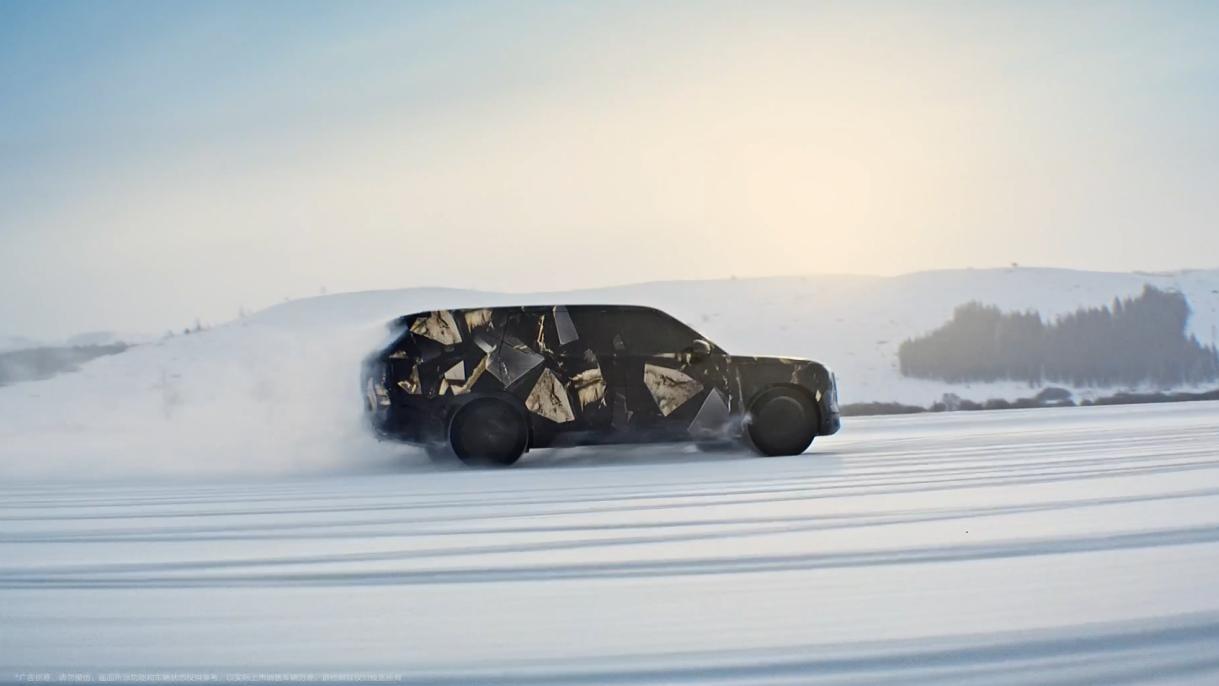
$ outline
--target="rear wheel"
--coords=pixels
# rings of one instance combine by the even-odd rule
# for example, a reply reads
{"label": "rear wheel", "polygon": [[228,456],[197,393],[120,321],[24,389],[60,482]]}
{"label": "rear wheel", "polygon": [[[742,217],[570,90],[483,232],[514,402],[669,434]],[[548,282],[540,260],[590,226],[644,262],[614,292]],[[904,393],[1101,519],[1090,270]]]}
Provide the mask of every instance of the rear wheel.
{"label": "rear wheel", "polygon": [[751,405],[745,433],[749,442],[757,452],[767,456],[794,455],[803,453],[812,442],[817,430],[817,410],[806,394],[795,389],[783,388],[774,388],[763,393]]}
{"label": "rear wheel", "polygon": [[528,427],[522,412],[505,401],[495,398],[483,398],[472,401],[459,410],[450,423],[449,430],[449,444],[456,456],[467,464],[479,466],[509,466],[516,462],[526,449],[528,442]]}

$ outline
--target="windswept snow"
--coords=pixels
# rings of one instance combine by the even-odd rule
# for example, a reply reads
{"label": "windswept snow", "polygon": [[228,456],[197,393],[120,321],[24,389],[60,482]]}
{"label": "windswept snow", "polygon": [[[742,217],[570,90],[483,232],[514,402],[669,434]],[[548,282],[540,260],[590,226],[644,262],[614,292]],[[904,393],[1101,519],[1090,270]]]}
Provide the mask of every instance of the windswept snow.
{"label": "windswept snow", "polygon": [[31,671],[380,673],[411,683],[1110,683],[1140,681],[1215,683],[1219,678],[1219,596],[1212,592],[1219,561],[1219,402],[855,419],[837,436],[817,440],[811,454],[790,458],[706,455],[669,448],[532,452],[517,469],[504,471],[440,470],[419,459],[392,472],[284,479],[5,483],[0,489],[0,676]]}

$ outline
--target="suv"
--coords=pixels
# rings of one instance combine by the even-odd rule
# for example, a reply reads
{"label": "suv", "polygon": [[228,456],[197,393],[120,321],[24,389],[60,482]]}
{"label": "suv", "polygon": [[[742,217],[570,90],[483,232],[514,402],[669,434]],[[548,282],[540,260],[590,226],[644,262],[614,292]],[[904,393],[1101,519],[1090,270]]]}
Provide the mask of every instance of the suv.
{"label": "suv", "polygon": [[802,359],[731,356],[689,327],[661,311],[647,307],[595,305],[550,305],[439,310],[408,315],[392,321],[390,343],[364,360],[363,379],[367,415],[378,436],[423,445],[434,458],[452,453],[468,464],[511,465],[529,448],[569,445],[690,440],[705,448],[745,441],[763,455],[792,455],[804,452],[815,436],[834,434],[840,426],[835,376],[823,365]]}

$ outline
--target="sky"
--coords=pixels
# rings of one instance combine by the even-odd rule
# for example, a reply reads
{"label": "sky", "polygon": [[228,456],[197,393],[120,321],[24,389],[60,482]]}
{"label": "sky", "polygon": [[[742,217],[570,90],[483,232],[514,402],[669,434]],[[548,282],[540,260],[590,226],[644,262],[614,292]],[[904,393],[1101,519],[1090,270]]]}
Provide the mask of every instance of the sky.
{"label": "sky", "polygon": [[928,269],[1030,265],[1116,271],[1219,267],[1219,6],[1208,2],[417,2],[0,2],[0,334],[50,338],[99,329],[147,333],[229,318],[291,298],[348,290],[440,286],[519,291],[555,290],[657,280],[827,273],[892,274]]}

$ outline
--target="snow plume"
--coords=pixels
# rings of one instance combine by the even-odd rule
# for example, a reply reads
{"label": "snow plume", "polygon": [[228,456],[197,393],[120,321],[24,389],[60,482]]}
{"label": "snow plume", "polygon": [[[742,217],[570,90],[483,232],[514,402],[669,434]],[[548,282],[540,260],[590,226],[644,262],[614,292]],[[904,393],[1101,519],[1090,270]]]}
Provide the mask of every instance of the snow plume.
{"label": "snow plume", "polygon": [[359,376],[361,359],[387,340],[387,322],[401,315],[426,309],[507,302],[517,297],[453,289],[418,289],[340,294],[286,302],[225,326],[133,347],[120,355],[91,361],[76,372],[41,381],[0,387],[0,478],[53,477],[76,478],[177,474],[244,475],[384,470],[408,467],[433,470],[421,451],[401,444],[378,442],[365,425]]}
{"label": "snow plume", "polygon": [[136,347],[122,354],[92,362],[81,371],[35,383],[17,384],[0,390],[0,477],[38,476],[91,477],[123,474],[270,473],[378,469],[412,454],[407,448],[378,443],[363,426],[358,377],[360,360],[385,336],[383,319],[373,324],[320,327],[287,327],[252,321]]}

